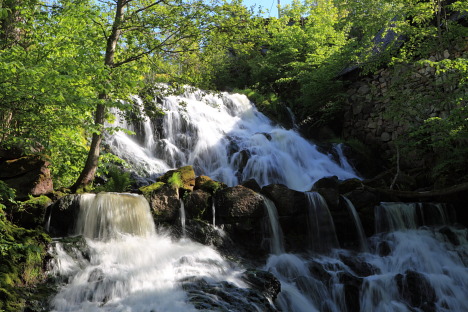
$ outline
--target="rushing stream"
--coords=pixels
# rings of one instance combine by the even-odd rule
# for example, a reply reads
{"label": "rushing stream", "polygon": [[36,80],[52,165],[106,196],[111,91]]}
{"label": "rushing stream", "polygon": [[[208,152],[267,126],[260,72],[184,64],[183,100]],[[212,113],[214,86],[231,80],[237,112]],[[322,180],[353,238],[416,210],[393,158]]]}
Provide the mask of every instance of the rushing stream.
{"label": "rushing stream", "polygon": [[[325,176],[335,175],[342,179],[356,177],[355,173],[343,157],[339,157],[338,162],[333,161],[331,156],[319,152],[316,146],[303,138],[294,130],[287,130],[272,123],[268,118],[258,111],[245,96],[237,94],[211,94],[198,91],[186,92],[181,96],[168,96],[163,98],[161,104],[165,114],[162,119],[152,120],[148,118],[139,123],[129,124],[119,119],[118,126],[134,130],[136,135],[130,136],[120,131],[107,139],[113,152],[130,162],[143,175],[159,175],[170,169],[186,165],[193,165],[197,174],[202,174],[232,186],[253,178],[262,186],[274,183],[280,183],[297,190],[308,191],[315,181]],[[340,147],[336,146],[337,156],[342,156]],[[135,104],[142,105],[141,100],[135,96]]]}
{"label": "rushing stream", "polygon": [[[49,265],[51,274],[60,285],[58,292],[50,301],[50,309],[55,312],[78,311],[153,312],[213,311],[354,312],[387,312],[418,311],[461,312],[468,311],[468,234],[466,229],[452,226],[456,220],[445,206],[439,204],[399,203],[382,203],[375,208],[376,234],[369,238],[365,237],[359,217],[350,200],[343,198],[357,234],[359,252],[340,248],[331,214],[324,199],[317,193],[309,191],[314,182],[325,176],[335,175],[342,180],[357,176],[344,157],[340,146],[336,146],[336,157],[320,153],[315,145],[304,139],[294,130],[287,130],[274,125],[243,96],[224,93],[217,95],[194,91],[179,97],[169,96],[161,99],[166,115],[159,121],[147,119],[131,126],[120,120],[119,126],[131,128],[138,134],[132,137],[120,132],[106,138],[110,146],[120,157],[127,159],[141,175],[156,176],[170,169],[184,165],[193,165],[197,174],[203,174],[232,186],[253,177],[261,186],[277,182],[306,194],[307,202],[306,212],[308,241],[303,247],[303,253],[288,254],[275,204],[264,196],[270,254],[260,269],[271,273],[281,282],[281,291],[274,302],[259,297],[241,277],[246,268],[226,260],[214,247],[198,244],[187,238],[185,206],[181,200],[179,221],[183,231],[183,238],[176,239],[156,229],[148,202],[140,195],[108,193],[80,195],[74,237],[55,241],[50,252],[54,257]],[[212,218],[209,223],[217,224],[215,204],[212,200]],[[142,103],[135,96],[135,103]]]}

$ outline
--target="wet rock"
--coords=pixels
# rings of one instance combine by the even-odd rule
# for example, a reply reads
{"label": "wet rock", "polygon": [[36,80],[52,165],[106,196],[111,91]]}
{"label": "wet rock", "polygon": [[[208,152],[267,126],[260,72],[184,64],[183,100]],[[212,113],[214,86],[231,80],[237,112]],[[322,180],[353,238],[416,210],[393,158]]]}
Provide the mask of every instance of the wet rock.
{"label": "wet rock", "polygon": [[152,213],[154,217],[156,222],[167,222],[172,223],[176,221],[179,215],[180,204],[179,195],[178,189],[166,184],[162,184],[153,190],[144,193],[145,198],[147,199],[150,205]]}
{"label": "wet rock", "polygon": [[338,188],[340,194],[345,194],[352,191],[356,189],[362,188],[363,185],[361,180],[357,179],[358,178],[354,178],[352,179],[348,179],[343,181],[339,183]]}
{"label": "wet rock", "polygon": [[263,234],[262,225],[265,214],[265,208],[262,196],[245,187],[240,185],[233,187],[229,187],[215,193],[216,224],[224,226],[224,229],[234,241],[245,248],[248,252],[252,253],[256,256],[265,255],[269,250],[265,247],[261,247]]}
{"label": "wet rock", "polygon": [[209,282],[201,278],[193,277],[181,281],[182,287],[187,293],[189,301],[194,305],[196,309],[204,311],[239,312],[252,311],[252,307],[256,307],[256,311],[274,312],[278,310],[269,302],[268,298],[263,295],[262,291],[254,288],[240,288],[229,282]]}
{"label": "wet rock", "polygon": [[437,300],[436,294],[434,289],[424,275],[420,273],[411,270],[407,270],[404,274],[399,274],[395,276],[395,277],[400,295],[410,306],[421,309],[423,311],[428,312],[432,312],[437,310],[435,304]]}
{"label": "wet rock", "polygon": [[53,184],[49,168],[49,163],[37,156],[25,156],[18,159],[7,160],[1,163],[0,164],[0,180],[2,180],[12,188],[16,190],[16,196],[20,199],[25,199],[30,194],[34,196],[38,196],[48,194],[53,192]]}
{"label": "wet rock", "polygon": [[52,202],[52,200],[43,194],[42,196],[38,197],[33,197],[26,201],[21,203],[17,206],[13,208],[11,212],[12,220],[15,224],[25,228],[31,229],[39,227],[43,227],[45,223],[45,219],[47,208]]}
{"label": "wet rock", "polygon": [[361,277],[365,277],[377,274],[380,274],[380,270],[360,257],[355,256],[351,255],[340,254],[339,256],[341,261],[349,267],[357,276]]}
{"label": "wet rock", "polygon": [[328,281],[330,281],[332,277],[330,273],[324,268],[323,264],[320,263],[315,261],[311,261],[308,265],[309,271],[310,272],[312,276],[321,281],[324,283],[328,283]]}
{"label": "wet rock", "polygon": [[167,172],[156,180],[159,182],[162,182],[168,184],[174,183],[173,179],[175,175],[177,175],[180,183],[178,187],[185,191],[193,191],[195,184],[195,180],[196,176],[192,166],[185,166],[175,170],[171,170]]}
{"label": "wet rock", "polygon": [[374,231],[375,226],[374,207],[379,205],[381,199],[379,195],[364,189],[357,189],[350,192],[346,196],[353,204],[360,217],[362,225],[364,229],[366,236],[370,237],[374,234],[375,230]]}
{"label": "wet rock", "polygon": [[216,211],[217,215],[226,220],[227,219],[247,217],[261,217],[264,213],[264,204],[262,196],[243,186],[239,185],[234,187],[230,187],[217,192],[215,198]]}
{"label": "wet rock", "polygon": [[261,187],[255,179],[251,179],[244,181],[241,185],[250,189],[258,193],[261,192]]}
{"label": "wet rock", "polygon": [[46,229],[52,237],[58,237],[70,235],[74,234],[74,229],[76,221],[80,208],[79,203],[79,199],[80,195],[68,195],[59,199],[54,203],[47,208],[46,217],[45,219]]}
{"label": "wet rock", "polygon": [[227,254],[231,254],[236,252],[237,247],[228,235],[221,229],[201,220],[188,219],[186,225],[186,235],[191,239],[202,244],[207,245],[213,246]]}
{"label": "wet rock", "polygon": [[302,192],[292,190],[283,185],[279,184],[272,184],[262,188],[262,193],[264,194],[275,203],[279,216],[288,216],[301,214],[306,213],[307,201],[305,194]]}
{"label": "wet rock", "polygon": [[207,192],[201,189],[197,189],[186,196],[184,200],[185,206],[186,217],[189,218],[200,219],[208,221],[213,220],[212,211],[212,196]]}
{"label": "wet rock", "polygon": [[331,188],[320,188],[316,190],[325,200],[327,204],[330,211],[335,211],[340,210],[340,195],[337,189]]}
{"label": "wet rock", "polygon": [[201,175],[195,179],[195,185],[194,190],[200,189],[205,191],[211,194],[213,194],[219,190],[223,189],[227,187],[227,185],[221,182],[215,181],[210,178],[210,177]]}
{"label": "wet rock", "polygon": [[281,285],[279,281],[272,273],[266,271],[251,269],[245,272],[242,278],[253,288],[260,291],[264,296],[274,301],[281,290]]}
{"label": "wet rock", "polygon": [[444,227],[439,230],[439,232],[442,234],[447,238],[447,240],[455,246],[459,246],[460,245],[460,241],[457,235],[448,227]]}
{"label": "wet rock", "polygon": [[316,182],[314,184],[312,187],[312,190],[316,190],[324,188],[338,189],[339,184],[339,180],[337,176],[331,176],[329,177],[325,177],[320,179]]}
{"label": "wet rock", "polygon": [[388,242],[387,241],[383,241],[379,243],[378,242],[377,249],[377,254],[378,252],[379,256],[384,257],[390,255],[391,251],[392,251],[390,246]]}

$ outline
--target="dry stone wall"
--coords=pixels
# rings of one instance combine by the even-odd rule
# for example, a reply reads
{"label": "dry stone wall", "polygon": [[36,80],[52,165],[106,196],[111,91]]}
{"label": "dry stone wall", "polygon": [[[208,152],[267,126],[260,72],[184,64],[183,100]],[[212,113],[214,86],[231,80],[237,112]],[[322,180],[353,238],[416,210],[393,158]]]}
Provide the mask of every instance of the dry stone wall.
{"label": "dry stone wall", "polygon": [[[379,70],[372,75],[360,78],[349,85],[347,89],[347,106],[344,116],[342,137],[346,140],[356,139],[379,150],[385,160],[395,155],[395,140],[402,137],[411,126],[419,124],[424,120],[431,117],[445,117],[450,111],[450,106],[440,105],[443,97],[459,87],[446,75],[436,73],[436,68],[427,64],[403,64]],[[457,46],[450,50],[446,50],[431,56],[430,61],[438,61],[463,57],[468,58],[468,38],[465,38],[465,45]],[[393,113],[397,110],[390,111],[398,105],[404,106],[405,115],[399,116]]]}

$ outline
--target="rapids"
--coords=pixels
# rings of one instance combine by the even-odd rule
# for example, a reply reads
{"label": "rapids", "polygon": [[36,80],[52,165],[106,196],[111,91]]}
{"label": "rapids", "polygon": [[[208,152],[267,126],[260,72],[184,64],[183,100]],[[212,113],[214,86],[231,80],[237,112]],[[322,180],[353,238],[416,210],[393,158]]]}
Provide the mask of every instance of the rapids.
{"label": "rapids", "polygon": [[[133,137],[119,131],[105,138],[113,152],[127,160],[141,176],[154,178],[170,169],[191,164],[198,175],[203,174],[232,186],[253,178],[262,186],[279,182],[293,189],[305,192],[308,199],[306,210],[309,240],[298,254],[287,253],[275,204],[265,196],[265,206],[270,254],[260,269],[272,273],[281,284],[281,291],[274,302],[263,302],[253,295],[241,274],[246,268],[228,261],[212,247],[196,243],[187,238],[185,208],[181,200],[179,221],[184,233],[183,238],[176,239],[156,229],[146,200],[139,195],[106,193],[81,195],[79,211],[72,243],[56,238],[50,250],[53,258],[49,265],[49,274],[58,281],[58,292],[50,301],[50,310],[56,312],[78,311],[153,312],[217,311],[350,312],[389,312],[414,311],[461,312],[468,311],[468,229],[453,226],[455,219],[444,205],[412,203],[382,203],[375,208],[376,232],[372,237],[365,237],[359,217],[351,202],[344,198],[359,240],[360,251],[345,250],[340,248],[332,218],[325,201],[318,193],[308,192],[315,181],[325,176],[336,175],[340,180],[358,176],[344,156],[340,145],[335,146],[334,157],[319,152],[317,146],[301,137],[295,129],[289,130],[275,125],[256,109],[245,96],[225,93],[211,94],[197,90],[185,92],[182,96],[166,96],[152,104],[161,105],[166,114],[160,119],[147,119],[131,125],[118,117],[116,126],[136,131]],[[213,201],[211,222],[217,231],[222,231]],[[141,98],[134,97],[135,104],[142,106]]]}
{"label": "rapids", "polygon": [[[108,137],[107,141],[114,153],[127,161],[143,176],[156,176],[166,172],[170,169],[187,165],[192,165],[198,175],[202,174],[232,186],[253,178],[262,186],[274,183],[283,184],[294,190],[307,191],[319,179],[326,176],[336,175],[340,180],[357,176],[342,154],[341,146],[336,146],[337,163],[332,156],[319,152],[317,146],[303,138],[295,129],[288,130],[274,124],[253,105],[245,95],[224,93],[216,94],[207,93],[200,90],[187,90],[184,94],[177,96],[166,96],[161,99],[162,104],[155,103],[151,105],[160,105],[165,113],[162,119],[148,119],[130,124],[120,117],[114,125],[135,131],[136,135],[129,135],[123,132],[118,132]],[[135,105],[143,107],[142,99],[134,96]]]}

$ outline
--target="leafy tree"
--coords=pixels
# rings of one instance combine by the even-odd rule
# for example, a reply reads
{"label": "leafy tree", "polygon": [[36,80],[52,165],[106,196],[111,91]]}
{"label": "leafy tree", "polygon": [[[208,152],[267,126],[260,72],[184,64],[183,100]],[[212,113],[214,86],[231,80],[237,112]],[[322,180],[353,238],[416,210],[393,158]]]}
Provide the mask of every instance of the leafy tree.
{"label": "leafy tree", "polygon": [[160,58],[167,55],[174,55],[192,49],[199,39],[200,34],[210,26],[206,22],[210,8],[201,1],[184,2],[180,0],[166,1],[152,1],[118,0],[113,3],[101,2],[101,13],[93,22],[98,24],[102,30],[102,40],[101,51],[106,51],[102,59],[107,76],[98,93],[99,103],[95,106],[94,119],[95,128],[87,160],[84,168],[72,189],[77,189],[88,185],[93,181],[97,168],[107,106],[115,106],[116,99],[125,99],[141,76],[143,67],[148,65],[147,57],[153,57]]}

